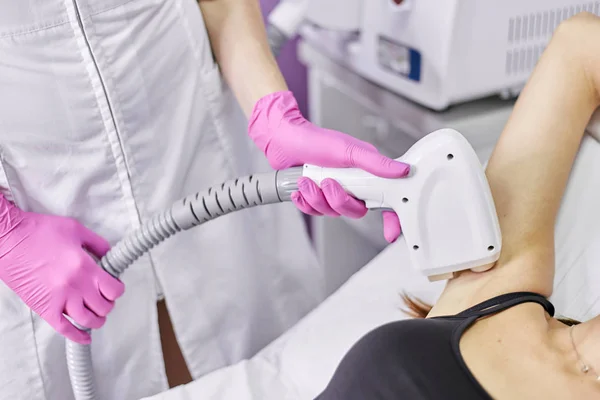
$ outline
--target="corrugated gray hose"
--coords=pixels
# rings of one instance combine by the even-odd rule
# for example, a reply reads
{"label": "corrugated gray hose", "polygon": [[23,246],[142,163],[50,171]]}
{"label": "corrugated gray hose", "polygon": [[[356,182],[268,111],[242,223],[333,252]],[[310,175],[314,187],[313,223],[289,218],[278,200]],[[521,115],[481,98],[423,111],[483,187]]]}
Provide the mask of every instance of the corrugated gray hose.
{"label": "corrugated gray hose", "polygon": [[[113,276],[117,278],[136,260],[155,246],[181,230],[186,230],[232,212],[256,206],[289,201],[292,192],[297,190],[297,180],[302,174],[302,167],[254,175],[228,181],[220,185],[187,197],[177,202],[167,211],[154,217],[116,244],[99,262],[102,268]],[[76,400],[96,400],[95,384],[93,376],[92,358],[90,345],[83,345],[67,340],[67,362],[72,386]]]}

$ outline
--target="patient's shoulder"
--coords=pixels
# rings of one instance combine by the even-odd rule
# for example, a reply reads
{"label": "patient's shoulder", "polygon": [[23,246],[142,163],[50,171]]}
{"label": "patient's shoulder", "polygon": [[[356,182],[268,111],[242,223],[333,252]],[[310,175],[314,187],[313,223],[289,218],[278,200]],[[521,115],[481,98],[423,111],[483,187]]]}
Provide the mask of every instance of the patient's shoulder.
{"label": "patient's shoulder", "polygon": [[537,293],[548,298],[552,293],[552,285],[547,283],[553,281],[553,277],[541,276],[552,272],[554,268],[548,268],[547,263],[552,261],[547,257],[533,253],[508,260],[501,258],[497,264],[489,271],[478,273],[470,271],[465,271],[455,278],[448,281],[444,290],[428,317],[448,315],[453,315],[478,304],[493,297],[515,292],[530,292]]}

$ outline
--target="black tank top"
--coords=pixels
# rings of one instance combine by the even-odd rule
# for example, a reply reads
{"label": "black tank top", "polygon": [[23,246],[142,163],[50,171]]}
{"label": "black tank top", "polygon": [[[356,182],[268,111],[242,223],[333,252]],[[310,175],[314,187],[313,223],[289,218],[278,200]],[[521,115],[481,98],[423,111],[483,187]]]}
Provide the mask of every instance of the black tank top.
{"label": "black tank top", "polygon": [[536,293],[520,292],[502,295],[483,302],[456,315],[421,319],[402,320],[390,323],[373,330],[357,342],[343,358],[328,386],[315,400],[469,400],[492,399],[471,373],[460,354],[459,341],[465,330],[480,318],[492,315],[522,303],[534,302],[543,306],[550,316],[554,316],[554,306],[544,297]]}

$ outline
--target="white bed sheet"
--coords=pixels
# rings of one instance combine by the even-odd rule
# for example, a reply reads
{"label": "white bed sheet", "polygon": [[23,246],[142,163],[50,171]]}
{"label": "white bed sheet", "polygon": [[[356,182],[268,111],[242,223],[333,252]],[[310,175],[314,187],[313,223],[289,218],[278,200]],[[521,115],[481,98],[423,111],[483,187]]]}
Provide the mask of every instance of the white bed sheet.
{"label": "white bed sheet", "polygon": [[[323,390],[342,357],[359,338],[369,331],[390,321],[407,318],[399,309],[402,305],[399,294],[403,289],[428,301],[434,301],[442,290],[443,282],[432,284],[409,267],[407,248],[402,240],[388,248],[356,274],[327,300],[290,330],[250,360],[214,372],[197,381],[152,397],[145,400],[310,400]],[[586,137],[576,161],[557,223],[556,233],[557,267],[553,300],[559,313],[575,318],[588,319],[600,313],[600,236],[600,144],[590,137]]]}
{"label": "white bed sheet", "polygon": [[285,334],[271,344],[252,359],[212,373],[195,382],[151,398],[157,400],[225,399],[230,400],[286,400],[311,399],[319,393],[327,383],[344,354],[358,339],[373,328],[390,321],[407,318],[400,310],[402,304],[399,294],[404,289],[427,300],[434,300],[443,288],[443,283],[430,284],[427,279],[417,274],[409,267],[407,249],[405,243],[400,241],[394,245],[390,246],[375,259],[349,279],[344,285],[316,309]]}

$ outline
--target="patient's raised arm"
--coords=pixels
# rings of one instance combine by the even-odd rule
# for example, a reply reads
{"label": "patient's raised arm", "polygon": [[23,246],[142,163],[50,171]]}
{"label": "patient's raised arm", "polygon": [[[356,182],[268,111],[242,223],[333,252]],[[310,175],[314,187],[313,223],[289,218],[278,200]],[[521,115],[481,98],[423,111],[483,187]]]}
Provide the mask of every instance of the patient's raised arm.
{"label": "patient's raised arm", "polygon": [[495,201],[503,237],[503,247],[501,256],[495,268],[487,274],[486,295],[518,290],[533,291],[549,296],[552,290],[554,273],[554,227],[557,213],[565,188],[571,168],[587,124],[593,112],[600,105],[598,80],[596,75],[600,76],[600,19],[590,14],[581,14],[561,24],[539,62],[518,101],[489,161],[487,175]]}

